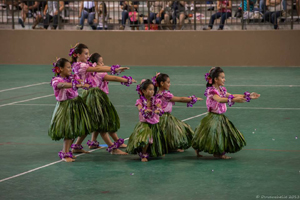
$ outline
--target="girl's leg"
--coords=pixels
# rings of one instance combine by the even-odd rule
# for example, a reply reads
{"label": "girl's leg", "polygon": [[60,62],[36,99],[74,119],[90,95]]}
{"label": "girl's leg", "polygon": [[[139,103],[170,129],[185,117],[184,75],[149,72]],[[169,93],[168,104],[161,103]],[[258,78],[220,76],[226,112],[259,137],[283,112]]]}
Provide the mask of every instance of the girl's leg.
{"label": "girl's leg", "polygon": [[[78,137],[76,143],[74,144],[78,145],[81,145],[83,141],[86,137],[88,135],[83,135],[85,136]],[[82,149],[73,149],[72,152],[75,153],[91,153]]]}
{"label": "girl's leg", "polygon": [[[115,144],[110,140],[109,136],[105,131],[104,133],[100,133],[101,136],[104,141],[108,146],[109,147]],[[112,154],[126,155],[129,154],[118,149],[113,149],[111,153]]]}
{"label": "girl's leg", "polygon": [[195,150],[197,158],[198,157],[203,157],[203,156],[199,154],[199,150]]}
{"label": "girl's leg", "polygon": [[99,147],[99,142],[97,142],[97,138],[99,134],[99,132],[95,132],[97,131],[93,132],[91,138],[91,142],[89,139],[88,143],[87,143],[90,149],[101,149],[101,147]]}
{"label": "girl's leg", "polygon": [[[71,145],[73,142],[73,140],[71,139],[64,139],[63,149],[62,152],[65,153],[69,153]],[[62,159],[67,162],[72,162],[76,160],[71,157],[66,157]]]}
{"label": "girl's leg", "polygon": [[[117,133],[113,132],[110,132],[109,134],[113,139],[115,142],[119,140],[119,136],[118,138]],[[121,148],[125,148],[128,146],[125,144],[123,144],[119,147]]]}
{"label": "girl's leg", "polygon": [[[142,154],[143,152],[143,155],[146,155],[147,154],[147,150],[149,146],[149,144],[147,145],[143,148]],[[141,157],[141,161],[144,162],[148,162],[148,158],[146,157]]]}
{"label": "girl's leg", "polygon": [[219,26],[219,29],[223,30],[226,19],[229,19],[227,18],[231,17],[231,13],[229,12],[225,12],[227,13],[222,13],[221,20],[221,22]]}

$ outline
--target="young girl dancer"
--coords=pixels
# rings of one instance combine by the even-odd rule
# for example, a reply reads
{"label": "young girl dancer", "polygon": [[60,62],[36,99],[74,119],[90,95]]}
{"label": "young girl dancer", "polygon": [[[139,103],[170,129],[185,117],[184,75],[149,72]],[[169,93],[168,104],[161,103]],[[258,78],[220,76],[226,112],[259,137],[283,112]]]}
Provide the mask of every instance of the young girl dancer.
{"label": "young girl dancer", "polygon": [[205,96],[207,97],[206,104],[209,112],[206,117],[202,118],[200,125],[196,128],[194,137],[192,141],[192,146],[195,150],[198,157],[203,157],[198,153],[202,151],[212,154],[216,157],[223,159],[230,159],[230,157],[226,156],[225,153],[234,153],[242,149],[246,144],[244,137],[242,134],[232,123],[224,114],[227,110],[226,103],[231,107],[235,102],[241,103],[248,102],[252,99],[256,99],[260,97],[260,95],[256,93],[252,93],[246,92],[243,95],[239,94],[229,94],[224,86],[225,82],[225,74],[223,70],[219,67],[215,67],[210,70],[210,72],[204,75],[207,82],[207,88],[205,92]]}
{"label": "young girl dancer", "polygon": [[188,149],[191,145],[192,137],[193,139],[194,132],[190,126],[184,122],[171,115],[172,110],[172,106],[177,102],[187,103],[187,107],[191,107],[198,101],[203,100],[203,99],[195,97],[195,95],[188,97],[177,97],[172,94],[169,90],[171,84],[169,76],[167,74],[159,73],[152,78],[153,83],[155,86],[155,92],[159,88],[158,92],[155,97],[163,101],[161,105],[164,113],[160,118],[159,126],[166,136],[169,150],[176,150],[180,152],[184,152],[184,149]]}
{"label": "young girl dancer", "polygon": [[167,145],[165,136],[162,132],[159,125],[159,115],[163,115],[163,111],[161,108],[161,100],[155,98],[154,86],[151,80],[147,79],[148,80],[142,80],[141,84],[137,86],[137,90],[140,96],[140,98],[136,101],[136,105],[139,111],[139,118],[140,122],[135,126],[134,130],[129,139],[127,149],[128,153],[135,154],[139,154],[142,162],[147,162],[149,156],[156,157],[164,155],[167,151]]}
{"label": "young girl dancer", "polygon": [[[100,74],[102,78],[102,82],[103,83],[99,84],[99,88],[105,93],[105,95],[103,94],[105,100],[109,100],[106,101],[102,102],[102,113],[107,115],[103,116],[107,121],[106,123],[107,125],[93,132],[91,140],[87,141],[89,142],[87,143],[96,144],[89,147],[91,148],[98,148],[96,147],[100,145],[97,141],[98,136],[100,132],[100,134],[102,138],[108,146],[108,151],[113,153],[114,154],[128,154],[118,149],[114,150],[115,146],[113,145],[117,145],[120,143],[117,141],[123,141],[123,139],[119,139],[116,132],[120,125],[119,124],[119,118],[117,113],[112,103],[110,102],[108,97],[106,96],[109,92],[108,83],[108,81],[121,82],[121,84],[125,85],[130,86],[128,85],[127,85],[128,79],[115,76],[108,75],[107,73],[100,73]],[[91,63],[96,63],[97,65],[104,66],[103,59],[100,54],[96,53],[93,53],[89,59],[90,64]],[[83,96],[84,100],[87,104],[89,106],[93,106],[93,98],[89,95],[87,95],[88,91],[84,91]],[[118,124],[118,128],[112,129],[111,130],[110,125],[114,119]],[[128,146],[125,144],[120,144],[119,147],[124,148]],[[113,138],[114,142],[116,142],[115,144],[110,140],[109,135]],[[131,82],[136,82],[133,78]]]}
{"label": "young girl dancer", "polygon": [[52,118],[50,126],[48,131],[48,135],[54,140],[64,139],[63,150],[59,152],[59,157],[67,162],[71,162],[75,160],[70,150],[70,147],[76,137],[84,135],[91,130],[92,123],[89,116],[88,109],[82,99],[78,94],[77,89],[82,88],[88,87],[90,85],[81,83],[78,77],[72,74],[72,70],[70,62],[64,58],[59,58],[53,65],[54,67],[52,71],[54,72],[56,76],[52,78],[51,82],[57,102]]}
{"label": "young girl dancer", "polygon": [[[99,148],[99,144],[96,140],[98,133],[100,132],[104,140],[109,146],[107,151],[113,154],[127,154],[117,148],[122,147],[126,147],[126,145],[122,145],[125,141],[117,136],[116,131],[120,128],[120,124],[118,115],[114,107],[110,101],[107,95],[104,91],[108,92],[107,84],[104,79],[106,75],[106,80],[117,81],[122,82],[123,85],[130,86],[135,80],[130,77],[124,76],[120,78],[109,76],[105,73],[96,73],[99,72],[111,71],[111,74],[117,74],[129,68],[120,67],[118,65],[110,67],[103,66],[96,63],[91,63],[87,61],[89,53],[87,46],[83,44],[79,44],[74,47],[75,48],[70,50],[72,58],[72,65],[74,73],[80,77],[83,80],[91,85],[91,88],[83,93],[83,99],[86,103],[92,116],[93,122],[95,122],[93,129],[94,133],[92,137],[92,141],[89,140],[87,143],[90,149]],[[76,144],[72,145],[73,151],[74,153],[78,152],[82,152],[86,153],[81,145],[86,136],[87,135],[77,138]],[[107,131],[115,141],[114,143],[110,142]]]}

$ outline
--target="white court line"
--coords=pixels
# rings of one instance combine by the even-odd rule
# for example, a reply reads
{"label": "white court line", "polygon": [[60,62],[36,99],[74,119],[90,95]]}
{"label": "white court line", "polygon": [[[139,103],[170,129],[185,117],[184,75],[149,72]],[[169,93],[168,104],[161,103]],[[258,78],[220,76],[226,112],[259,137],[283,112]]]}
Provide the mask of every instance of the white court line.
{"label": "white court line", "polygon": [[13,105],[19,103],[30,101],[34,100],[48,97],[53,96],[55,95],[53,94],[49,94],[51,95],[47,95],[33,98],[25,100],[13,102],[12,103],[4,104],[0,105],[0,107],[8,106],[9,105]]}
{"label": "white court line", "polygon": [[[225,87],[248,87],[246,86],[253,87],[300,87],[300,85],[225,85]],[[206,84],[171,84],[174,86],[176,85],[177,86],[206,86]],[[121,84],[113,83],[108,84],[111,86],[117,86]]]}
{"label": "white court line", "polygon": [[[228,109],[234,109],[257,110],[300,110],[300,108],[276,108],[260,107],[232,107]],[[57,104],[14,104],[14,106],[49,106],[53,107]],[[133,108],[137,106],[127,105],[113,105],[116,107],[129,107]],[[182,106],[172,106],[175,108],[182,108],[186,109],[188,107]],[[193,107],[194,108],[198,108],[205,109],[208,107],[194,106]]]}
{"label": "white court line", "polygon": [[[62,160],[58,160],[60,161],[56,161],[45,165],[31,170],[15,175],[4,179],[0,180],[0,182],[3,182],[17,177],[33,172],[46,167],[62,162]],[[191,117],[183,120],[181,121],[186,121],[192,119],[203,115],[207,113],[208,112],[198,115],[197,115],[193,117]],[[83,153],[80,154],[75,156],[77,157],[85,154]],[[95,149],[90,151],[88,152],[92,152],[97,150],[99,149]],[[128,140],[130,138],[125,138],[124,141]]]}
{"label": "white court line", "polygon": [[18,89],[25,88],[39,85],[48,84],[50,83],[48,82],[42,82],[40,83],[34,84],[22,86],[18,87],[12,88],[1,90],[0,91],[1,92],[2,92]]}

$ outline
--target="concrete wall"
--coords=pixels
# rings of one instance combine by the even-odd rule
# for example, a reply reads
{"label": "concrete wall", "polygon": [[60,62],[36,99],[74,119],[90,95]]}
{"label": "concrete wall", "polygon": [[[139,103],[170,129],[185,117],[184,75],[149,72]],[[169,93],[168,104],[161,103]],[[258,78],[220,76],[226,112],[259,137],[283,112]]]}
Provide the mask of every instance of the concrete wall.
{"label": "concrete wall", "polygon": [[0,64],[50,64],[54,61],[56,57],[62,57],[69,58],[68,55],[70,47],[78,42],[88,45],[90,53],[97,52],[103,56],[106,64],[116,64],[136,66],[150,65],[163,66],[300,66],[300,30],[258,31],[155,31],[71,31],[5,30],[0,30],[1,45],[0,52]]}

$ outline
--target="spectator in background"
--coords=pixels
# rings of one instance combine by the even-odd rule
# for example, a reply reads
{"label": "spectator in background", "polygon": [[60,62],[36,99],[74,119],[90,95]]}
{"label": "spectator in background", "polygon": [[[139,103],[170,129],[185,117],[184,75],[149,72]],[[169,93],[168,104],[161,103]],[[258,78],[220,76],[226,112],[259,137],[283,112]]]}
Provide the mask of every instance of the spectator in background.
{"label": "spectator in background", "polygon": [[98,11],[98,7],[97,4],[94,3],[94,1],[83,1],[80,3],[79,14],[80,22],[79,29],[82,30],[84,26],[84,23],[85,19],[88,19],[88,22],[92,29],[95,30],[96,30],[96,26],[94,25],[95,13],[96,12]]}
{"label": "spectator in background", "polygon": [[161,24],[161,22],[164,18],[165,13],[164,10],[165,6],[166,8],[167,2],[165,1],[156,1],[154,2],[150,2],[150,23],[152,24],[154,19],[155,19],[155,23],[157,24]]}
{"label": "spectator in background", "polygon": [[[121,24],[122,23],[120,27],[120,30],[124,30],[125,29],[126,21],[127,20],[129,16],[128,15],[129,6],[132,6],[129,3],[129,1],[120,1],[120,4],[122,11],[123,9],[122,14],[122,20]],[[133,0],[132,5],[134,8],[137,13],[138,11],[138,9],[139,1],[134,1]]]}
{"label": "spectator in background", "polygon": [[101,1],[100,5],[98,5],[99,10],[98,14],[99,18],[99,23],[97,27],[97,30],[103,30],[103,19],[104,21],[104,29],[107,30],[108,26],[107,24],[109,15],[107,11],[107,8],[106,3],[102,2]]}
{"label": "spectator in background", "polygon": [[[35,22],[33,23],[38,24],[41,20],[42,19],[41,12],[39,10],[40,6],[40,2],[36,1],[21,1],[21,7],[22,9],[21,14],[21,18],[18,19],[18,23],[21,24],[22,27],[25,28],[24,22],[25,22],[27,17],[30,17],[29,14],[35,17]],[[34,29],[36,25],[32,27]]]}
{"label": "spectator in background", "polygon": [[58,25],[59,16],[58,15],[59,11],[61,14],[64,9],[64,3],[63,1],[59,1],[59,6],[57,1],[47,1],[47,4],[44,9],[44,29],[48,29],[49,26],[52,21],[53,23],[51,29],[56,29]]}
{"label": "spectator in background", "polygon": [[277,19],[282,16],[282,8],[283,10],[282,4],[282,0],[266,0],[266,5],[268,9],[264,14],[262,22],[267,21],[271,22],[274,26],[274,29],[279,29]]}
{"label": "spectator in background", "polygon": [[214,27],[213,26],[215,19],[217,19],[221,17],[221,21],[218,30],[223,30],[225,21],[230,17],[231,17],[231,12],[232,4],[230,0],[229,1],[225,0],[226,1],[220,1],[220,0],[217,2],[217,6],[218,12],[212,15],[210,19],[209,26],[207,28],[203,28],[203,30],[210,30]]}

